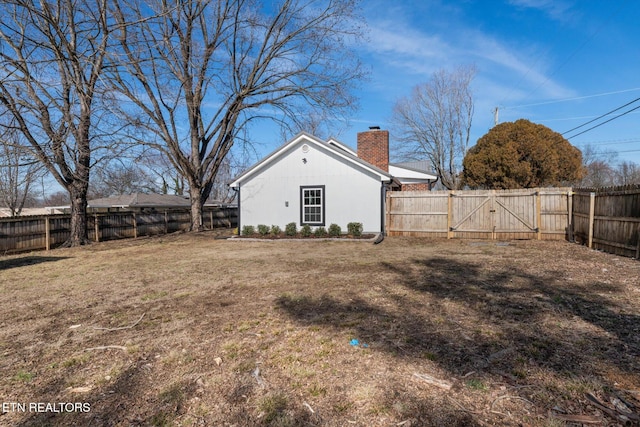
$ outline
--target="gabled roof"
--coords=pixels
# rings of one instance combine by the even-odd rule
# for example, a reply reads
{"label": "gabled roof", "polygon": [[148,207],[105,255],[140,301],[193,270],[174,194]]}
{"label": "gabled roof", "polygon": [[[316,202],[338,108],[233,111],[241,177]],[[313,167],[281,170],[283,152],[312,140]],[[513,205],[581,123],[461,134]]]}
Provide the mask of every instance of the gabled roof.
{"label": "gabled roof", "polygon": [[435,181],[438,177],[428,172],[428,161],[421,161],[417,162],[389,163],[389,171],[403,183],[403,179],[412,180],[422,180]]}
{"label": "gabled roof", "polygon": [[229,186],[233,188],[237,188],[241,182],[249,178],[258,173],[270,164],[278,159],[282,153],[286,152],[291,147],[302,142],[308,143],[329,151],[358,167],[371,172],[379,177],[381,181],[390,182],[394,179],[390,174],[363,160],[351,153],[355,153],[343,144],[333,139],[325,142],[318,138],[305,132],[301,132],[296,136],[237,177]]}

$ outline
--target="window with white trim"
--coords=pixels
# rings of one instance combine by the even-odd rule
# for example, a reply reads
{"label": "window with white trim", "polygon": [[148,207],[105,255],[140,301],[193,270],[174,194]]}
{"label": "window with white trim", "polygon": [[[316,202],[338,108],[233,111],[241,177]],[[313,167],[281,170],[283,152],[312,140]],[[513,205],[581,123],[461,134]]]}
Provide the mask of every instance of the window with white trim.
{"label": "window with white trim", "polygon": [[325,210],[325,186],[301,186],[301,224],[315,225],[322,226],[325,222],[324,216]]}

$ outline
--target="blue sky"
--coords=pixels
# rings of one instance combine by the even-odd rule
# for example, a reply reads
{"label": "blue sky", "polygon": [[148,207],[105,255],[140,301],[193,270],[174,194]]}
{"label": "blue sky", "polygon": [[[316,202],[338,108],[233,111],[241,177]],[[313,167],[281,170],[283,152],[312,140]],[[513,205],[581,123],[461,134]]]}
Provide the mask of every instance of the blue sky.
{"label": "blue sky", "polygon": [[[360,100],[360,108],[347,123],[336,123],[333,136],[355,149],[357,133],[375,125],[393,131],[389,122],[395,101],[408,95],[413,87],[428,80],[439,69],[452,70],[461,65],[475,65],[478,71],[473,84],[475,107],[471,138],[472,145],[494,125],[494,109],[498,106],[500,123],[524,118],[545,125],[558,132],[563,133],[640,97],[640,0],[449,0],[362,0],[363,13],[368,29],[368,37],[356,50],[371,72],[356,94]],[[598,151],[617,153],[616,161],[632,161],[640,164],[640,109],[569,140],[582,150],[587,143]],[[265,122],[250,131],[256,149],[254,161],[272,151],[284,142],[279,131]],[[616,113],[640,106],[640,100]],[[594,126],[596,122],[579,130]]]}
{"label": "blue sky", "polygon": [[[369,30],[367,41],[357,49],[362,59],[370,68],[370,78],[358,91],[361,107],[345,127],[336,126],[336,135],[346,144],[355,146],[356,133],[374,125],[390,128],[389,121],[396,99],[407,96],[415,85],[428,81],[432,73],[440,69],[454,69],[460,65],[475,64],[478,72],[473,83],[475,107],[471,139],[472,145],[493,126],[493,110],[498,106],[500,123],[525,118],[562,133],[640,97],[640,0],[529,0],[403,1],[369,0],[363,2],[363,11]],[[599,151],[613,151],[619,154],[617,160],[629,160],[640,163],[640,109],[569,140],[581,149],[588,143]],[[640,100],[617,113],[640,105]]]}

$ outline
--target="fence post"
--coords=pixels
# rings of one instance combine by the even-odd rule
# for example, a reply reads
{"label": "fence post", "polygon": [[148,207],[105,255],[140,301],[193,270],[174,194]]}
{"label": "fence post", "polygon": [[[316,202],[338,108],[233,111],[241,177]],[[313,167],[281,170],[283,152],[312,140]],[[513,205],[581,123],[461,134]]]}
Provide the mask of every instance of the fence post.
{"label": "fence post", "polygon": [[95,241],[97,242],[101,241],[99,239],[99,226],[98,217],[97,213],[94,213],[94,225]]}
{"label": "fence post", "polygon": [[588,242],[588,247],[592,249],[593,243],[593,237],[595,209],[595,199],[596,193],[592,192],[590,194],[589,221]]}
{"label": "fence post", "polygon": [[210,220],[211,230],[215,229],[214,228],[213,209],[212,211],[211,209],[210,214]]}
{"label": "fence post", "polygon": [[51,250],[50,249],[50,242],[51,244],[50,236],[50,221],[49,216],[45,216],[45,246],[47,251]]}
{"label": "fence post", "polygon": [[491,190],[490,193],[490,210],[491,216],[490,214],[491,220],[491,240],[495,240],[497,239],[496,228],[496,214],[495,216],[496,208],[496,201],[495,203],[496,197],[496,190]]}
{"label": "fence post", "polygon": [[640,228],[639,226],[637,233],[637,242],[635,258],[639,260],[640,260]]}
{"label": "fence post", "polygon": [[453,198],[455,194],[456,193],[453,190],[449,191],[448,205],[447,222],[447,239],[449,239],[453,238],[452,222],[453,210]]}
{"label": "fence post", "polygon": [[388,237],[391,226],[391,213],[392,205],[391,207],[392,199],[391,195],[389,191],[385,191],[385,206],[384,229],[383,231]]}
{"label": "fence post", "polygon": [[567,229],[568,238],[569,242],[574,242],[574,238],[573,209],[573,191],[567,191],[567,200],[568,220],[567,224],[568,230]]}
{"label": "fence post", "polygon": [[167,234],[169,233],[168,222],[168,216],[167,211],[164,212],[165,230],[165,234]]}
{"label": "fence post", "polygon": [[540,190],[536,190],[536,226],[537,230],[536,235],[537,240],[541,240],[542,232],[541,228],[542,222],[541,201],[541,194]]}
{"label": "fence post", "polygon": [[133,217],[133,230],[134,238],[136,238],[138,237],[137,228],[137,217],[135,212],[132,213]]}

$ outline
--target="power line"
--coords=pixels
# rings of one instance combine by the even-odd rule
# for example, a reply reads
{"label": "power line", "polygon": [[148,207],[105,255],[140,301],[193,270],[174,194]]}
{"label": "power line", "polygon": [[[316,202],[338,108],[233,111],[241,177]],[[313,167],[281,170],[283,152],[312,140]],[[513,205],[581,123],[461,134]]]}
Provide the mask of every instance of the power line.
{"label": "power line", "polygon": [[636,143],[640,142],[640,138],[630,138],[626,139],[609,140],[591,141],[583,141],[579,142],[579,144],[584,145],[616,145],[625,144]]}
{"label": "power line", "polygon": [[640,109],[640,105],[639,105],[625,112],[611,118],[610,119],[600,123],[577,134],[570,137],[565,138],[568,139],[574,138],[587,132],[603,125],[618,118],[630,113],[631,112]]}
{"label": "power line", "polygon": [[[555,118],[541,119],[537,119],[536,122],[543,123],[550,122],[569,121],[573,121],[581,119],[591,119],[598,116],[592,115],[587,115],[585,116],[577,116],[571,117]],[[635,114],[639,114],[640,112],[636,112],[638,113],[633,113]]]}
{"label": "power line", "polygon": [[560,65],[539,84],[526,96],[528,97],[535,93],[542,87],[547,84],[556,73],[573,59],[573,57],[589,43],[599,34],[604,27],[608,25],[613,18],[619,13],[628,2],[627,0],[619,4],[618,8],[614,10],[598,28],[593,32],[589,36],[582,44],[572,51]]}
{"label": "power line", "polygon": [[[585,123],[571,129],[561,134],[564,135],[578,129],[596,121],[623,108],[640,100],[640,97],[639,97],[617,108],[599,116]],[[603,124],[606,123],[605,121]]]}
{"label": "power line", "polygon": [[640,90],[640,86],[636,88],[633,88],[596,94],[574,97],[561,99],[557,100],[545,101],[537,103],[525,104],[522,105],[502,107],[504,109],[514,109],[528,107],[546,105],[577,100],[579,100],[591,98],[631,92]]}
{"label": "power line", "polygon": [[[544,55],[548,55],[552,48],[556,45],[559,38],[560,38],[557,33],[553,41],[547,48],[543,53],[538,54],[534,62],[528,66],[527,70],[520,78],[515,85],[510,91],[497,105],[501,105],[511,97],[515,90],[520,88],[521,84],[529,75],[532,71],[534,67],[538,64]],[[498,107],[496,107],[495,112],[498,113]],[[505,108],[510,108],[508,107],[502,107]]]}
{"label": "power line", "polygon": [[[595,157],[600,157],[604,156],[606,157],[613,158],[617,157],[618,154],[623,153],[640,153],[640,149],[636,149],[638,150],[634,150],[612,151],[595,151],[590,154],[594,156]],[[627,160],[629,159],[625,159],[623,160]]]}
{"label": "power line", "polygon": [[[636,91],[640,90],[640,87],[636,88],[633,88],[590,95],[562,99],[522,105],[502,108],[504,110],[513,110],[524,107],[538,106],[584,99],[605,96]],[[595,118],[591,121],[583,124],[578,127],[579,128],[599,119],[611,113],[616,111],[616,109],[606,114],[599,116],[578,116],[561,118],[545,119],[540,119],[536,121],[541,122],[564,121]],[[498,123],[497,119],[499,107],[496,107],[492,112],[494,116],[494,125]],[[570,132],[578,128],[576,128],[574,128],[562,134]],[[623,106],[618,108],[625,108]],[[631,101],[632,103],[636,101]]]}

